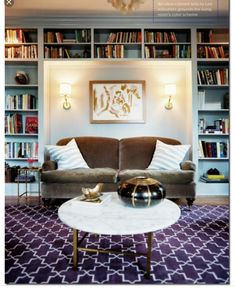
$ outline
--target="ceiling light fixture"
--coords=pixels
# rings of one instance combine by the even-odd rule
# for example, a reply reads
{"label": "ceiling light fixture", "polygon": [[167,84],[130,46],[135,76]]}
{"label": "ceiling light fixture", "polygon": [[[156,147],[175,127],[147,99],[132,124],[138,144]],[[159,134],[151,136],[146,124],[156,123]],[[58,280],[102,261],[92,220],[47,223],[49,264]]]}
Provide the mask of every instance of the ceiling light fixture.
{"label": "ceiling light fixture", "polygon": [[106,0],[109,2],[107,3],[111,3],[113,7],[119,10],[123,14],[131,14],[139,5],[144,3],[144,1],[142,0]]}

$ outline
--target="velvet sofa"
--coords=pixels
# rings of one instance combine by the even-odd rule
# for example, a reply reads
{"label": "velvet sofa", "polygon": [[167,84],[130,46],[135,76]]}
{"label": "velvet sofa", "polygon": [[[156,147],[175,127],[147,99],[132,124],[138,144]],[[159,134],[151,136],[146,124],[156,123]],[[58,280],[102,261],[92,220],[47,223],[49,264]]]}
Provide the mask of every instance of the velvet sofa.
{"label": "velvet sofa", "polygon": [[[181,198],[183,197],[187,199],[188,205],[192,205],[195,198],[195,184],[194,180],[195,174],[195,166],[190,160],[180,163],[180,170],[153,170],[147,169],[152,159],[155,149],[157,140],[172,145],[178,145],[182,144],[178,140],[160,137],[141,137],[125,138],[120,140],[112,138],[100,137],[75,137],[76,144],[79,148],[81,153],[89,168],[83,168],[63,170],[57,170],[57,163],[47,158],[42,167],[41,179],[42,183],[42,198],[44,201],[55,198],[72,198],[81,195],[81,187],[93,187],[100,182],[104,183],[102,192],[113,191],[117,191],[118,184],[123,181],[138,176],[147,176],[156,179],[162,183],[166,189],[166,198]],[[65,138],[58,141],[57,145],[65,145],[73,138]]]}

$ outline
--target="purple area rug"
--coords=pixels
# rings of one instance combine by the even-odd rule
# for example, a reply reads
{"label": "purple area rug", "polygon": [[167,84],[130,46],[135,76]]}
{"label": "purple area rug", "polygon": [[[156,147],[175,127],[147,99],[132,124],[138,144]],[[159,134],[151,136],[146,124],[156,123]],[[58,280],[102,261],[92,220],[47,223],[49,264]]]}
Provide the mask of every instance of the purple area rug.
{"label": "purple area rug", "polygon": [[[134,258],[129,256],[106,254],[79,252],[79,268],[75,272],[72,267],[72,231],[59,220],[57,214],[57,208],[48,209],[41,206],[29,206],[25,205],[17,206],[10,205],[6,207],[5,262],[5,283],[34,284],[68,284],[72,283],[89,284],[212,284],[229,284],[229,211],[228,206],[194,206],[190,212],[185,206],[181,206],[181,217],[177,223],[166,229],[154,233],[151,269],[151,279],[145,279],[144,272],[146,262],[143,256]],[[101,235],[97,237],[91,234],[84,242],[85,246],[93,248],[121,249],[127,251],[145,252],[146,246],[145,235],[115,236],[109,236]]]}

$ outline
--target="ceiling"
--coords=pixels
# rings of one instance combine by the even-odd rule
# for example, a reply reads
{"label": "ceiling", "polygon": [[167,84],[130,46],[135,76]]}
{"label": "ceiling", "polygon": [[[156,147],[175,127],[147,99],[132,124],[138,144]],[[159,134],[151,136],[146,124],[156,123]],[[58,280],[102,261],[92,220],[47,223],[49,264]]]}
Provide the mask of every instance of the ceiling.
{"label": "ceiling", "polygon": [[[14,0],[14,5],[11,7],[5,7],[5,15],[8,17],[39,17],[54,16],[52,17],[65,16],[87,15],[94,16],[121,16],[120,12],[113,8],[112,5],[105,0],[31,0]],[[138,9],[133,14],[133,16],[148,16],[152,17],[154,8],[155,14],[160,14],[157,16],[167,17],[176,15],[174,13],[178,11],[182,14],[186,12],[193,13],[200,17],[211,16],[229,16],[229,0],[206,0],[201,1],[197,0],[144,0],[144,3],[140,5]],[[202,3],[207,3],[207,7],[200,5],[205,5]]]}

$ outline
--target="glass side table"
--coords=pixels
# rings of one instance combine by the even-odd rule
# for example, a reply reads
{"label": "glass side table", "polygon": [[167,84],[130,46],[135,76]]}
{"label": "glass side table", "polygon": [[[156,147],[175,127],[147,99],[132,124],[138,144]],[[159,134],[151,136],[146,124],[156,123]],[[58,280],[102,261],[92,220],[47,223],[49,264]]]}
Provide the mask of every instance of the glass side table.
{"label": "glass side table", "polygon": [[[23,167],[25,168],[20,168],[18,169],[17,180],[17,197],[18,195],[17,201],[19,205],[20,199],[24,195],[27,202],[29,194],[37,194],[39,203],[40,205],[41,198],[40,183],[41,171],[41,167]],[[33,175],[35,179],[38,184],[37,189],[36,191],[29,191],[29,184],[31,184],[35,182],[31,180]],[[21,193],[20,192],[20,184],[25,185],[25,191]]]}

